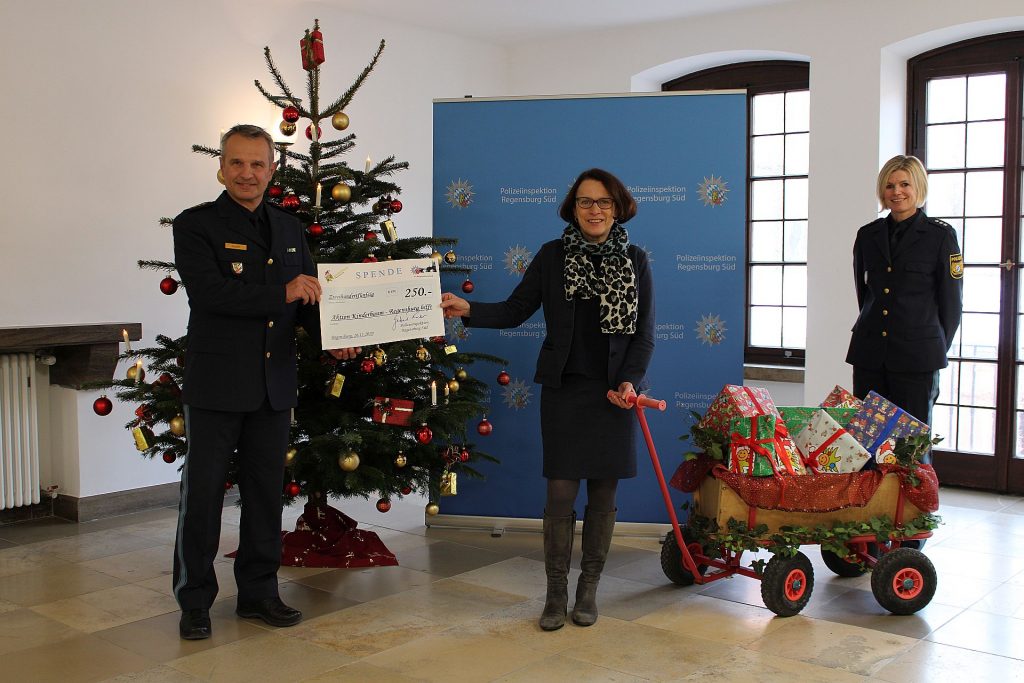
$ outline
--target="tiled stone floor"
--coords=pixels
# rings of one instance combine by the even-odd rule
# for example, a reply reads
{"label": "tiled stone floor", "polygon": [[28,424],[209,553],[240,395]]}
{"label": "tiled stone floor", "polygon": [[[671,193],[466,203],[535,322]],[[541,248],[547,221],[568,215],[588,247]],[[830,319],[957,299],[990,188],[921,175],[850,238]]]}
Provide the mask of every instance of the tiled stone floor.
{"label": "tiled stone floor", "polygon": [[[568,625],[555,633],[541,632],[536,624],[545,590],[540,535],[514,532],[495,539],[488,531],[424,528],[421,500],[398,501],[388,514],[379,514],[371,503],[344,501],[337,506],[381,537],[399,558],[399,567],[341,570],[282,568],[281,597],[305,612],[305,622],[291,629],[274,629],[234,617],[234,587],[229,559],[218,560],[221,594],[212,611],[214,634],[210,640],[183,642],[177,636],[178,614],[169,579],[176,512],[171,508],[79,525],[50,519],[0,527],[0,681],[134,681],[530,681],[861,681],[1024,681],[1024,499],[955,489],[942,489],[943,525],[925,548],[940,574],[933,603],[914,616],[893,617],[875,603],[867,576],[843,580],[828,572],[815,548],[804,549],[814,562],[816,584],[809,604],[799,616],[779,619],[762,605],[759,582],[741,576],[687,589],[670,584],[661,572],[656,539],[616,537],[599,594],[600,622],[588,629]],[[230,551],[237,539],[238,509],[224,511],[222,551]],[[301,509],[288,509],[283,526],[289,528]]]}

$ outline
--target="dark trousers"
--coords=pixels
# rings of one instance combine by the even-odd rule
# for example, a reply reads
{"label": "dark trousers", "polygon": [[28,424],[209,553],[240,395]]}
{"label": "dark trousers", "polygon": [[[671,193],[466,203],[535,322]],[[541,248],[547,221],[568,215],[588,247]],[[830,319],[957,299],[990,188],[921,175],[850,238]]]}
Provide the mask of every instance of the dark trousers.
{"label": "dark trousers", "polygon": [[[932,419],[932,409],[939,394],[939,371],[915,372],[896,372],[883,367],[877,370],[860,368],[855,366],[853,370],[853,393],[862,400],[870,391],[874,391],[919,420],[923,421],[930,426]],[[921,459],[931,463],[930,451]]]}
{"label": "dark trousers", "polygon": [[232,460],[236,461],[241,502],[240,538],[234,569],[239,602],[249,602],[278,596],[277,574],[281,556],[281,520],[285,454],[289,438],[290,410],[274,411],[266,400],[259,410],[247,413],[215,411],[185,406],[188,452],[184,460],[173,568],[173,593],[183,610],[210,607],[219,591],[213,566],[219,546],[221,519],[227,475]]}

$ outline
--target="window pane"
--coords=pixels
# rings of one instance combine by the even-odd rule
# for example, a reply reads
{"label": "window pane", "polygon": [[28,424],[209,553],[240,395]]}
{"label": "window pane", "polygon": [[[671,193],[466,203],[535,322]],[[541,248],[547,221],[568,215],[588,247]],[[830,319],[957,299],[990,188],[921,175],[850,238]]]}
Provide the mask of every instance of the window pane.
{"label": "window pane", "polygon": [[964,362],[961,367],[959,404],[994,408],[996,404],[996,363],[972,363]]}
{"label": "window pane", "polygon": [[807,221],[786,221],[784,237],[785,242],[784,257],[785,261],[795,261],[806,262],[807,258]]}
{"label": "window pane", "polygon": [[965,157],[965,124],[958,123],[932,126],[927,127],[927,156],[929,169],[955,169],[964,167]]}
{"label": "window pane", "polygon": [[954,230],[956,234],[957,242],[961,247],[962,250],[964,244],[963,227],[963,219],[947,217],[942,219],[942,220],[950,225]]}
{"label": "window pane", "polygon": [[752,138],[752,163],[751,172],[753,177],[772,176],[779,176],[783,174],[784,155],[784,136],[778,135]]}
{"label": "window pane", "polygon": [[807,306],[807,281],[806,266],[801,265],[799,266],[784,266],[783,271],[783,304],[787,306]]}
{"label": "window pane", "polygon": [[752,305],[782,305],[782,266],[753,266],[750,270],[750,300]]}
{"label": "window pane", "polygon": [[951,361],[947,367],[940,370],[940,374],[939,383],[940,391],[938,399],[938,403],[955,403],[958,395],[959,362]]}
{"label": "window pane", "polygon": [[968,119],[972,120],[987,119],[1001,119],[1005,117],[1005,102],[1006,76],[1002,73],[979,76],[971,76],[968,80]]}
{"label": "window pane", "polygon": [[932,418],[932,432],[934,436],[940,436],[944,439],[937,447],[941,449],[956,450],[957,437],[956,426],[956,408],[951,406],[935,405]]}
{"label": "window pane", "polygon": [[1016,449],[1014,455],[1015,458],[1020,458],[1024,457],[1024,414],[1017,412],[1016,415]]}
{"label": "window pane", "polygon": [[789,133],[809,131],[809,90],[802,90],[800,91],[791,91],[786,94],[785,130]]}
{"label": "window pane", "polygon": [[751,222],[751,245],[750,260],[754,262],[768,261],[777,262],[782,260],[783,255],[782,246],[783,224],[779,222]]}
{"label": "window pane", "polygon": [[751,220],[777,220],[782,218],[783,192],[783,180],[769,180],[767,181],[755,181],[751,183]]}
{"label": "window pane", "polygon": [[751,131],[752,135],[758,135],[784,132],[784,93],[772,93],[774,94],[754,95],[752,103],[752,120]]}
{"label": "window pane", "polygon": [[[1024,410],[1024,366],[1018,364],[1017,369],[1016,398],[1016,408],[1019,410]],[[1019,421],[1020,417],[1018,414],[1018,433],[1020,429],[1020,425]]]}
{"label": "window pane", "polygon": [[960,357],[974,359],[996,359],[996,345],[998,338],[998,315],[989,313],[964,313],[959,330],[960,342]]}
{"label": "window pane", "polygon": [[951,345],[947,354],[949,358],[961,357],[961,332],[963,328],[963,321],[956,331]]}
{"label": "window pane", "polygon": [[992,454],[994,450],[995,416],[995,410],[982,408],[960,408],[958,425],[959,429],[958,450],[986,454]]}
{"label": "window pane", "polygon": [[[966,158],[968,167],[1002,167],[1004,163],[1004,135],[1005,125],[1001,120],[994,122],[970,123],[967,127],[967,149]],[[929,147],[929,158],[932,153]]]}
{"label": "window pane", "polygon": [[795,308],[787,307],[783,309],[783,337],[782,346],[786,348],[804,348],[806,345],[806,308]]}
{"label": "window pane", "polygon": [[966,220],[963,237],[960,241],[965,261],[969,263],[999,263],[1001,258],[1001,240],[1002,220],[997,218],[975,218]]}
{"label": "window pane", "polygon": [[781,308],[773,307],[752,307],[750,314],[751,323],[750,328],[750,338],[749,342],[751,346],[780,347],[782,335],[781,328]]}
{"label": "window pane", "polygon": [[976,216],[1002,216],[1003,188],[1003,171],[980,171],[967,173],[965,194],[966,198],[965,215]]}
{"label": "window pane", "polygon": [[808,181],[806,178],[795,178],[785,180],[785,210],[784,217],[787,219],[806,219],[808,214],[808,199],[807,195]]}
{"label": "window pane", "polygon": [[966,108],[966,77],[955,77],[929,80],[927,84],[927,124],[965,120]]}
{"label": "window pane", "polygon": [[963,207],[964,173],[934,173],[929,175],[929,188],[927,200],[927,212],[930,216],[939,217],[958,217],[963,215]]}
{"label": "window pane", "polygon": [[785,171],[786,175],[807,175],[809,164],[809,134],[804,133],[785,136]]}
{"label": "window pane", "polygon": [[1000,305],[1000,272],[998,267],[979,267],[966,267],[963,278],[963,309],[972,312],[989,312],[998,313]]}

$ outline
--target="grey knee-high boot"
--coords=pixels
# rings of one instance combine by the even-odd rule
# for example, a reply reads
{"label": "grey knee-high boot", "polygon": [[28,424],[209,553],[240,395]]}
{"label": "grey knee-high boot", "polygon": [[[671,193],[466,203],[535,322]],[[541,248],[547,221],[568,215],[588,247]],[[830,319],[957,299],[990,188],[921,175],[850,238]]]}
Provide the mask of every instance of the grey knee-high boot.
{"label": "grey knee-high boot", "polygon": [[543,519],[544,555],[547,586],[545,606],[539,621],[540,627],[546,631],[556,630],[565,625],[568,598],[567,591],[568,577],[576,517],[574,513],[567,516],[559,517],[545,515]]}
{"label": "grey knee-high boot", "polygon": [[572,621],[579,626],[590,626],[596,622],[598,615],[596,600],[597,588],[610,546],[616,517],[616,511],[605,512],[595,511],[588,507],[585,512],[582,539],[581,574],[578,583],[574,608],[572,614]]}

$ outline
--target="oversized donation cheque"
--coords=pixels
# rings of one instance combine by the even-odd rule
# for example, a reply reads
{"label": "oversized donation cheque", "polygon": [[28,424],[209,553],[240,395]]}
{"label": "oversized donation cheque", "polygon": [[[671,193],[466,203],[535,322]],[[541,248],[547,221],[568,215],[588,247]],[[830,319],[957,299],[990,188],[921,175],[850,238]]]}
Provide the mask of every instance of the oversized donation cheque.
{"label": "oversized donation cheque", "polygon": [[444,335],[443,313],[440,307],[441,294],[438,263],[432,258],[420,258],[367,263],[318,264],[318,275],[322,288],[320,315],[323,348],[339,348],[374,345],[389,342]]}

